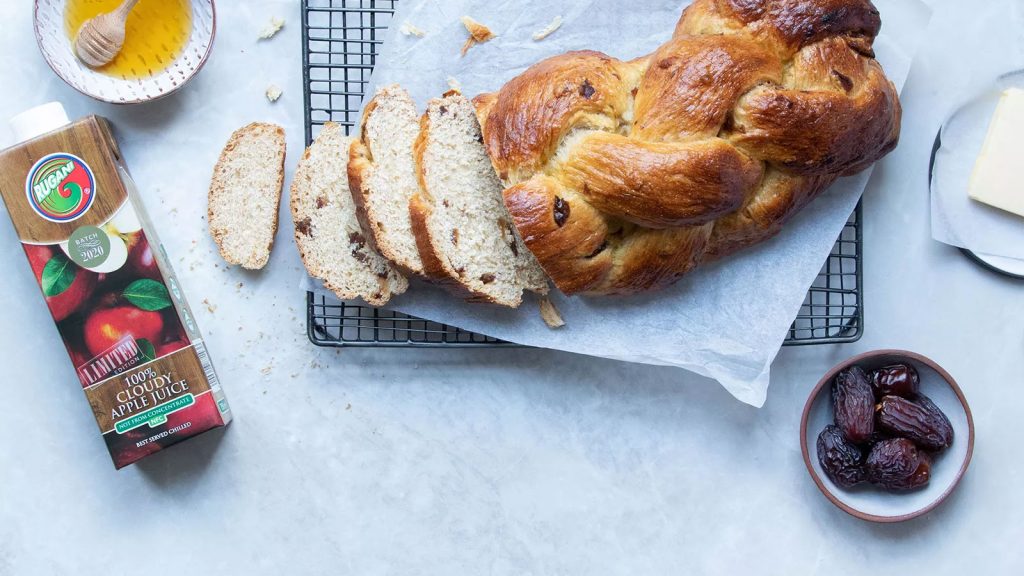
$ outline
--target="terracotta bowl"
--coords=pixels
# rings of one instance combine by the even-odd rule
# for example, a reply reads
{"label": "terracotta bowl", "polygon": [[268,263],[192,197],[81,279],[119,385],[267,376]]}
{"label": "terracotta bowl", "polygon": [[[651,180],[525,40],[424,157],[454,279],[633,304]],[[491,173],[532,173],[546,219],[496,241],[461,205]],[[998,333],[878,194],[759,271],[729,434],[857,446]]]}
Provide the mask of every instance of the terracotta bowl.
{"label": "terracotta bowl", "polygon": [[[934,509],[952,493],[965,473],[971,460],[974,446],[974,424],[970,409],[960,388],[950,374],[930,359],[912,352],[897,350],[880,350],[857,355],[835,366],[819,381],[811,393],[803,411],[800,429],[800,438],[804,462],[811,477],[823,494],[840,509],[860,519],[876,522],[900,522],[920,516]],[[934,458],[930,482],[926,487],[915,491],[900,493],[888,492],[866,483],[847,489],[835,485],[820,468],[817,452],[817,438],[822,429],[834,421],[830,387],[834,378],[841,370],[855,364],[869,372],[892,363],[908,363],[916,369],[920,377],[920,391],[931,399],[948,417],[954,430],[954,443]]]}
{"label": "terracotta bowl", "polygon": [[214,0],[190,0],[192,11],[192,29],[190,39],[182,53],[170,67],[152,76],[139,79],[127,79],[117,78],[91,69],[82,64],[74,55],[72,43],[65,31],[64,13],[67,0],[35,0],[34,21],[36,39],[44,58],[57,75],[69,85],[80,92],[101,101],[119,104],[132,104],[155,100],[168,95],[181,88],[198,73],[208,58],[213,46],[216,27],[216,14]]}

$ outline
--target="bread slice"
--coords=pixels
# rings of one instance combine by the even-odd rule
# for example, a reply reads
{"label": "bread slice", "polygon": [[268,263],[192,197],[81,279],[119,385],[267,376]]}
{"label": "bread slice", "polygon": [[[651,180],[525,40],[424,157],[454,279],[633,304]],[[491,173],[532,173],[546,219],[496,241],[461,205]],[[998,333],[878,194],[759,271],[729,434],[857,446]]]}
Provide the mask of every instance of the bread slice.
{"label": "bread slice", "polygon": [[305,152],[297,168],[291,189],[290,205],[295,228],[295,238],[301,257],[310,275],[323,281],[326,287],[343,300],[360,298],[372,305],[379,306],[386,304],[392,296],[404,293],[408,287],[408,281],[373,249],[358,221],[348,183],[347,162],[353,139],[345,136],[340,125],[330,122],[325,124],[316,140]]}
{"label": "bread slice", "polygon": [[407,92],[395,84],[379,90],[364,111],[360,139],[352,146],[348,170],[349,180],[361,223],[368,232],[380,253],[407,274],[422,275],[424,270],[412,231],[408,207],[410,198],[418,190],[413,153],[413,145],[419,132],[419,115],[415,104]]}
{"label": "bread slice", "polygon": [[262,269],[268,262],[278,225],[278,213],[284,177],[284,163],[286,151],[285,131],[280,126],[263,123],[253,123],[234,132],[222,152],[214,170],[208,197],[208,222],[210,231],[223,259],[230,264],[253,270]]}
{"label": "bread slice", "polygon": [[516,308],[521,304],[524,289],[543,294],[548,290],[547,278],[534,257],[525,247],[504,206],[502,197],[503,187],[482,144],[481,129],[472,103],[459,93],[452,91],[430,102],[422,121],[415,151],[420,188],[409,204],[413,228],[427,275],[439,279],[470,300],[489,302]]}

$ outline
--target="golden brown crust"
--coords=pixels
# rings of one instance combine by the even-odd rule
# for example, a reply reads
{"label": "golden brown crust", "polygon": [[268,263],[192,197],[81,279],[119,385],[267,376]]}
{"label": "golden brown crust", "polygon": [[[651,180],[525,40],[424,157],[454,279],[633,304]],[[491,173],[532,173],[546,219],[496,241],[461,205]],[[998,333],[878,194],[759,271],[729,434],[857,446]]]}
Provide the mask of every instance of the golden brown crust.
{"label": "golden brown crust", "polygon": [[789,220],[821,192],[835,181],[836,175],[812,176],[797,176],[770,169],[766,174],[763,183],[741,209],[717,221],[704,256],[705,261],[723,257],[768,239],[776,235]]}
{"label": "golden brown crust", "polygon": [[762,174],[762,166],[722,140],[712,139],[680,143],[648,142],[605,132],[592,132],[569,151],[560,176],[564,185],[576,190],[595,208],[633,223],[652,228],[664,228],[704,224],[737,209],[743,201],[748,190],[759,182]]}
{"label": "golden brown crust", "polygon": [[881,25],[880,14],[869,0],[697,0],[684,11],[674,36],[714,34],[724,28],[733,33],[738,32],[751,36],[775,49],[783,59],[805,46],[833,36],[848,36],[873,40],[877,35]]}
{"label": "golden brown crust", "polygon": [[561,279],[557,286],[566,294],[592,291],[605,280],[613,264],[606,242],[610,232],[605,216],[570,190],[562,190],[556,179],[539,175],[504,191],[504,201],[524,242],[537,258],[545,272],[553,279]]}
{"label": "golden brown crust", "polygon": [[760,83],[779,83],[783,77],[782,64],[777,58],[766,53],[761,45],[743,36],[697,36],[672,39],[653,54],[636,96],[635,112],[637,120],[630,136],[643,140],[674,141],[691,137],[711,138],[715,136],[731,112],[738,98]]}
{"label": "golden brown crust", "polygon": [[354,140],[351,144],[348,151],[349,158],[348,167],[348,175],[350,191],[356,210],[357,219],[362,229],[368,232],[369,240],[377,250],[377,245],[374,227],[370,225],[370,220],[367,210],[367,195],[363,185],[366,172],[372,168],[372,160],[369,148],[359,140]]}
{"label": "golden brown crust", "polygon": [[572,52],[539,62],[498,91],[475,99],[492,163],[508,186],[503,199],[525,242],[558,287],[565,293],[624,294],[665,287],[702,261],[726,255],[771,237],[798,211],[841,176],[859,173],[889,152],[898,142],[901,114],[897,92],[873,57],[872,44],[880,26],[879,14],[869,0],[697,0],[684,11],[673,38],[649,56],[626,63],[597,52]]}
{"label": "golden brown crust", "polygon": [[832,38],[807,47],[796,54],[789,75],[788,87],[759,87],[745,96],[735,110],[732,130],[726,137],[735,145],[752,155],[799,174],[850,174],[858,172],[895,147],[898,140],[901,111],[895,87],[887,80],[876,60],[866,60],[850,49],[842,39]]}
{"label": "golden brown crust", "polygon": [[502,179],[516,178],[509,171],[532,173],[543,166],[569,131],[575,127],[616,131],[624,122],[624,116],[631,107],[631,94],[621,89],[629,66],[597,51],[571,52],[542,61],[511,81],[496,95],[483,97],[483,103],[491,99],[484,123],[485,144]]}
{"label": "golden brown crust", "polygon": [[419,184],[417,192],[411,197],[409,209],[413,233],[415,238],[418,251],[424,268],[423,273],[426,279],[447,285],[457,284],[457,280],[451,277],[434,247],[430,237],[428,222],[433,209],[433,201],[425,185],[425,167],[423,161],[427,143],[427,134],[430,124],[429,111],[422,116],[419,134],[414,144],[413,151],[417,177]]}

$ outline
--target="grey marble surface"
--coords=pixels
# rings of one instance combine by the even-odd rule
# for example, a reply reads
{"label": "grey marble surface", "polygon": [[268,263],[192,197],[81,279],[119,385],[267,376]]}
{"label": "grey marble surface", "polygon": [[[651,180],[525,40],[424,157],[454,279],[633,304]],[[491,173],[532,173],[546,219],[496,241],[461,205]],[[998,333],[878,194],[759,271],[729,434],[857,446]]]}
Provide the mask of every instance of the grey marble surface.
{"label": "grey marble surface", "polygon": [[[994,276],[929,237],[926,171],[931,144],[939,123],[995,46],[983,35],[963,35],[963,24],[978,17],[972,3],[936,0],[930,35],[937,40],[919,54],[904,92],[904,136],[900,147],[880,164],[866,195],[866,333],[858,344],[785,349],[774,364],[767,404],[761,411],[741,404],[714,383],[671,368],[645,367],[539,350],[466,351],[318,350],[304,339],[303,294],[296,289],[300,267],[286,219],[268,271],[249,275],[220,266],[204,223],[206,183],[218,149],[232,129],[253,119],[251,110],[288,126],[293,161],[302,141],[297,1],[221,2],[221,29],[215,56],[194,84],[172,99],[139,108],[98,105],[66,88],[48,70],[32,45],[29,2],[0,3],[0,53],[14,56],[0,70],[0,119],[53,97],[64,101],[73,115],[100,113],[113,118],[129,161],[207,337],[238,420],[225,432],[208,435],[115,473],[84,401],[10,226],[1,222],[0,362],[5,366],[0,414],[0,574],[358,574],[858,574],[862,573],[1019,574],[1024,567],[1020,443],[1024,435],[1024,284]],[[883,347],[909,348],[935,358],[959,380],[974,411],[978,431],[974,462],[959,490],[932,514],[901,525],[872,525],[849,517],[822,498],[803,468],[797,441],[800,411],[811,386],[834,363],[858,352]],[[289,20],[280,37],[258,45],[253,38],[273,12]],[[262,91],[272,81],[286,89],[278,105],[264,104]],[[241,69],[249,75],[227,87],[217,80]],[[183,116],[202,130],[182,129]]]}

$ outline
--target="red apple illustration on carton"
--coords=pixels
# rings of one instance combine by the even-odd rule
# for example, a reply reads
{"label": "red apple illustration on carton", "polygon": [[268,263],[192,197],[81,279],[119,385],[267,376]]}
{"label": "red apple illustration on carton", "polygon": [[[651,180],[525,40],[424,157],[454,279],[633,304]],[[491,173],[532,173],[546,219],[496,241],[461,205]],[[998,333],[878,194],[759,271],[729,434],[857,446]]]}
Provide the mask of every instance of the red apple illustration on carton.
{"label": "red apple illustration on carton", "polygon": [[117,344],[127,335],[133,336],[136,341],[145,340],[151,343],[160,341],[163,329],[163,318],[160,313],[141,309],[129,304],[94,310],[88,317],[84,325],[84,339],[89,352],[94,356],[100,355]]}
{"label": "red apple illustration on carton", "polygon": [[156,346],[155,351],[156,357],[159,358],[169,355],[188,346],[188,343],[182,340],[175,340]]}
{"label": "red apple illustration on carton", "polygon": [[139,232],[136,239],[128,242],[131,246],[129,250],[128,261],[131,268],[138,277],[157,280],[161,278],[161,274],[155,259],[151,245],[143,235]]}
{"label": "red apple illustration on carton", "polygon": [[79,310],[94,292],[97,282],[96,273],[78,267],[61,251],[51,246],[33,245],[25,245],[25,250],[36,278],[42,288],[48,306],[55,321],[60,322]]}
{"label": "red apple illustration on carton", "polygon": [[84,341],[89,352],[94,355],[102,354],[130,335],[150,359],[159,356],[156,346],[164,344],[165,321],[161,311],[172,306],[167,288],[159,281],[143,278],[130,283],[119,293],[108,293],[99,298],[93,311],[87,318],[84,324]]}

